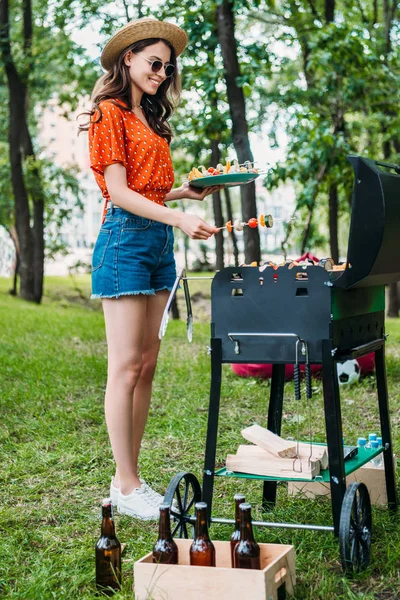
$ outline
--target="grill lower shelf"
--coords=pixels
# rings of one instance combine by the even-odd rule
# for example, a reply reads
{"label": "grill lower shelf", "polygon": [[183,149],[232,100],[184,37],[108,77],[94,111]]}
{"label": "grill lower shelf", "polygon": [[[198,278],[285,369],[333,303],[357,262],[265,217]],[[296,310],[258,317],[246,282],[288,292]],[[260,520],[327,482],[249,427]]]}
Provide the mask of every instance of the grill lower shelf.
{"label": "grill lower shelf", "polygon": [[[320,472],[321,474],[312,479],[306,478],[294,478],[274,477],[227,471],[225,467],[215,471],[215,476],[221,476],[247,479],[251,479],[271,481],[306,481],[324,482],[329,483],[330,479],[330,474],[329,469]],[[373,450],[371,449],[359,448],[357,456],[344,462],[346,476],[355,471],[385,450],[382,446]],[[314,444],[321,446],[327,446],[324,444]]]}

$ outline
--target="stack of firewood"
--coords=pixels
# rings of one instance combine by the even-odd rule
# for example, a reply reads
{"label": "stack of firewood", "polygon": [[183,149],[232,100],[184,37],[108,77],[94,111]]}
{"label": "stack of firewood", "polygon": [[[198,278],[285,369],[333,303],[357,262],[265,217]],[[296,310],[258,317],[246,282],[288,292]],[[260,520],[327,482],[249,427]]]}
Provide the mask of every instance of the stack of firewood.
{"label": "stack of firewood", "polygon": [[266,429],[256,424],[241,431],[244,438],[254,445],[240,445],[236,454],[228,455],[226,461],[226,470],[230,471],[281,478],[298,479],[311,479],[320,474],[320,470],[328,468],[328,460],[326,447],[308,443],[286,440]]}

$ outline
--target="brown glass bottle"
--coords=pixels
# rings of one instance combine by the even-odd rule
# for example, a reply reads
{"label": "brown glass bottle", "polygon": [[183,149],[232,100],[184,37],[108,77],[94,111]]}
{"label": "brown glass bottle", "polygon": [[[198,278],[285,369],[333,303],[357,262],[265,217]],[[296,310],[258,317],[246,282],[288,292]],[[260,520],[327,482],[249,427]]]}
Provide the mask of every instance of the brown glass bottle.
{"label": "brown glass bottle", "polygon": [[210,566],[215,567],[215,548],[209,537],[207,521],[207,504],[204,502],[197,502],[195,505],[196,515],[195,534],[193,542],[190,549],[190,564],[194,566]]}
{"label": "brown glass bottle", "polygon": [[234,564],[235,568],[254,569],[260,569],[260,549],[253,536],[251,513],[251,505],[247,503],[243,503],[239,505],[240,515],[240,542],[235,546],[234,555]]}
{"label": "brown glass bottle", "polygon": [[159,507],[160,512],[159,525],[159,535],[156,543],[153,549],[153,563],[178,564],[178,548],[171,535],[170,520],[170,508],[168,504],[161,504]]}
{"label": "brown glass bottle", "polygon": [[112,509],[111,498],[103,499],[102,508],[102,516],[101,535],[95,546],[96,566],[96,586],[103,594],[112,595],[115,590],[119,590],[121,586],[121,546],[115,534],[115,528],[112,513]]}
{"label": "brown glass bottle", "polygon": [[235,528],[231,536],[230,541],[231,557],[231,561],[232,569],[234,566],[234,552],[236,544],[240,541],[240,514],[239,505],[245,502],[245,496],[242,494],[235,494],[234,498],[235,502]]}

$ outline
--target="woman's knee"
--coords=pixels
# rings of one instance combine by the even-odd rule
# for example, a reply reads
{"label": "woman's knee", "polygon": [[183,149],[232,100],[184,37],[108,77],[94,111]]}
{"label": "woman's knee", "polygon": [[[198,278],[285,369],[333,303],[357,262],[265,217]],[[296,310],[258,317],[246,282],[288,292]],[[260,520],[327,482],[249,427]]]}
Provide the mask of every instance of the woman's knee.
{"label": "woman's knee", "polygon": [[140,375],[140,380],[143,382],[152,383],[156,370],[158,353],[154,355],[145,355],[143,358],[142,367]]}
{"label": "woman's knee", "polygon": [[118,382],[118,384],[122,384],[129,389],[133,390],[135,387],[141,375],[144,366],[141,358],[135,358],[129,361],[125,360],[116,365],[109,365],[108,380]]}

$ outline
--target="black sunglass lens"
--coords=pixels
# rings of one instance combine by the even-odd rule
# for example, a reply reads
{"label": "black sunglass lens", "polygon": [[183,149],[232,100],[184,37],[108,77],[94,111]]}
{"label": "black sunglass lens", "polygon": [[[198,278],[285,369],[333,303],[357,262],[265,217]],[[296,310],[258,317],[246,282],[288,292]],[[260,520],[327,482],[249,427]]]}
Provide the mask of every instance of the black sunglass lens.
{"label": "black sunglass lens", "polygon": [[174,72],[175,68],[174,65],[173,65],[170,64],[165,67],[165,73],[166,77],[171,77]]}
{"label": "black sunglass lens", "polygon": [[151,66],[152,72],[156,73],[158,72],[162,69],[163,65],[164,64],[160,61],[158,60],[155,60],[152,64]]}

